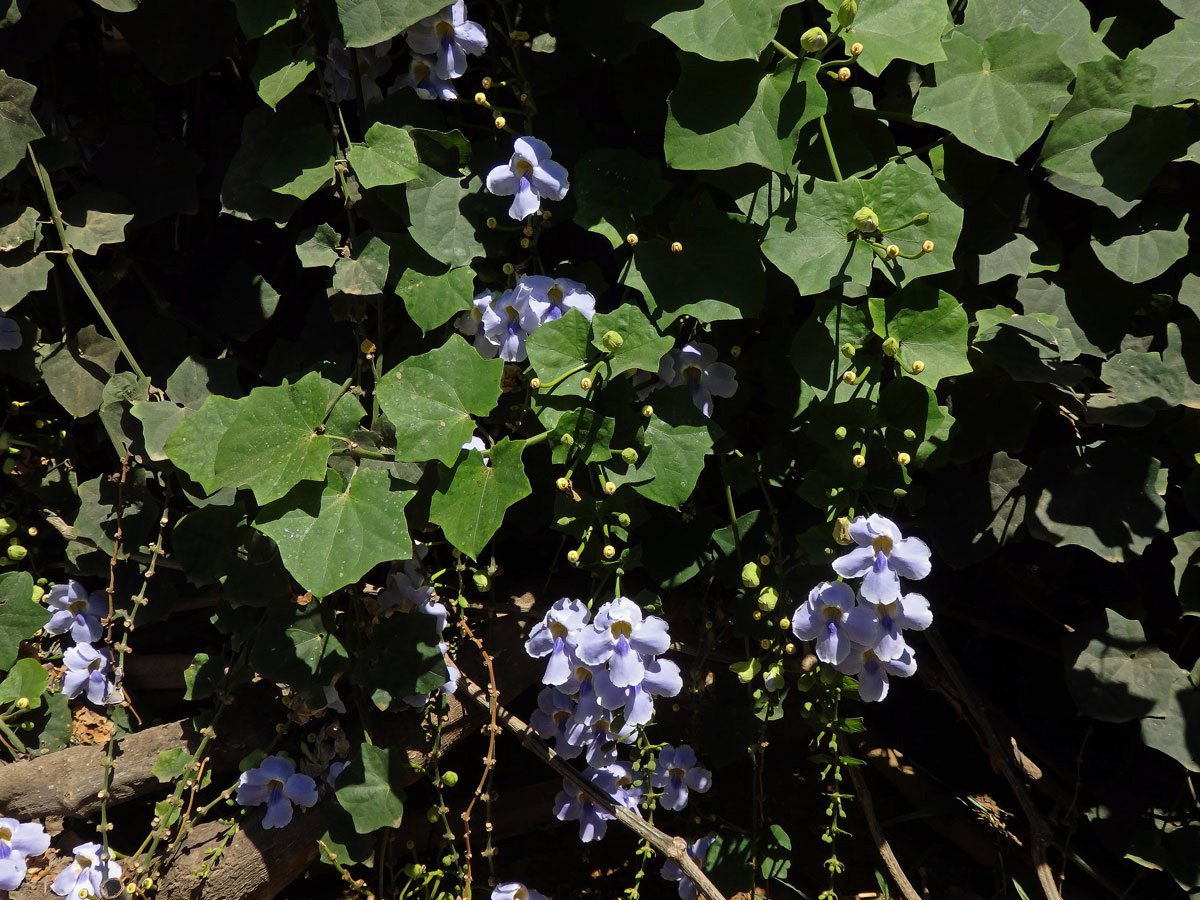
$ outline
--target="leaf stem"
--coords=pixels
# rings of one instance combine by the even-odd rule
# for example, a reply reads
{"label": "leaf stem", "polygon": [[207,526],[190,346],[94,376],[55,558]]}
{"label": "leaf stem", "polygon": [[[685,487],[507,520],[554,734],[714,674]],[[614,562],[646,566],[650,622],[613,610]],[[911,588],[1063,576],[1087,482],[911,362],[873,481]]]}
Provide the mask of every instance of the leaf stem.
{"label": "leaf stem", "polygon": [[772,46],[786,57],[793,60],[801,58],[780,42],[774,39],[770,42]]}
{"label": "leaf stem", "polygon": [[822,138],[832,170],[836,182],[842,182],[843,178],[831,140],[824,116],[818,118],[819,127]]}

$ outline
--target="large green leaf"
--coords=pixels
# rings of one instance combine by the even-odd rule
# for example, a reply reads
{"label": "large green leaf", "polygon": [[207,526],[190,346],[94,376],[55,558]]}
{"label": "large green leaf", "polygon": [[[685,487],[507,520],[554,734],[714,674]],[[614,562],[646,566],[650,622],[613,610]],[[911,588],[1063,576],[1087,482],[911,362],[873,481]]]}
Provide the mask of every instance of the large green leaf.
{"label": "large green leaf", "polygon": [[419,175],[417,151],[412,136],[404,129],[376,121],[366,132],[364,138],[365,143],[350,145],[347,158],[361,186],[367,188],[400,184],[416,179]]}
{"label": "large green leaf", "polygon": [[765,73],[758,62],[715,62],[690,54],[680,54],[681,78],[670,96],[664,143],[667,164],[677,169],[720,170],[751,162],[781,173],[789,171],[801,127],[826,112],[826,95],[817,82],[819,62],[812,58],[782,61],[773,72]]}
{"label": "large green leaf", "polygon": [[532,492],[521,461],[526,442],[504,439],[494,445],[486,459],[477,453],[465,453],[454,468],[444,470],[439,484],[431,500],[429,517],[432,522],[441,526],[448,542],[468,556],[475,560],[502,523],[506,510]]}
{"label": "large green leaf", "polygon": [[1067,86],[1073,75],[1056,54],[1061,42],[1057,36],[1037,34],[1026,24],[990,35],[980,42],[960,32],[953,33],[944,44],[946,60],[935,65],[936,84],[923,86],[913,109],[914,119],[945,128],[961,141],[986,154],[1013,161],[1042,134],[1058,101],[1068,98]]}
{"label": "large green leaf", "polygon": [[253,643],[250,655],[250,664],[263,678],[304,688],[319,687],[318,672],[323,678],[323,683],[328,684],[331,670],[345,669],[347,659],[346,650],[336,635],[333,608],[327,604],[313,603],[303,606],[293,603],[276,604],[252,632]]}
{"label": "large green leaf", "polygon": [[213,395],[205,400],[195,412],[185,417],[170,434],[164,445],[164,452],[169,459],[208,492],[213,492],[224,486],[224,482],[215,476],[215,463],[220,441],[238,415],[241,408],[235,400],[219,395]]}
{"label": "large green leaf", "polygon": [[74,250],[94,256],[102,245],[124,242],[125,238],[124,229],[133,219],[128,202],[117,194],[85,188],[62,205],[62,214],[64,221],[67,242]]}
{"label": "large green leaf", "polygon": [[[1167,345],[1162,352],[1130,348],[1110,358],[1102,367],[1101,378],[1111,387],[1111,395],[1097,394],[1088,399],[1089,418],[1112,422],[1118,412],[1125,413],[1116,420],[1119,425],[1130,421],[1128,406],[1133,405],[1144,411],[1143,415],[1135,417],[1130,424],[1146,424],[1153,416],[1154,411],[1179,406],[1200,408],[1200,386],[1191,378],[1183,351],[1183,342],[1178,324],[1170,323],[1166,326]],[[1103,410],[1098,416],[1096,410]]]}
{"label": "large green leaf", "polygon": [[7,572],[0,574],[0,670],[9,670],[16,660],[20,643],[30,638],[48,622],[49,614],[45,608],[32,599],[33,593],[33,579],[27,572]]}
{"label": "large green leaf", "polygon": [[[935,63],[945,58],[940,39],[949,22],[949,11],[946,3],[936,0],[866,0],[861,2],[854,22],[843,34],[846,43],[860,42],[865,48],[857,62],[871,75],[879,75],[892,60],[898,58],[921,64]],[[820,0],[827,9],[836,10],[842,0]]]}
{"label": "large green leaf", "polygon": [[[325,466],[334,442],[325,432],[326,411],[330,411],[327,428],[332,434],[346,437],[356,428],[365,411],[350,393],[339,397],[340,387],[311,372],[294,384],[255,388],[248,397],[235,401],[238,413],[220,438],[213,464],[213,482],[218,486],[250,487],[260,505],[276,500],[301,481],[325,481]],[[187,429],[194,416],[182,422],[180,429]],[[218,397],[206,401],[197,416]],[[167,453],[172,451],[173,434],[167,445]]]}
{"label": "large green leaf", "polygon": [[7,676],[0,684],[0,704],[13,702],[22,699],[27,700],[27,709],[36,709],[41,704],[41,697],[44,693],[48,684],[47,672],[37,660],[27,658],[16,661]]}
{"label": "large green leaf", "polygon": [[294,51],[292,47],[292,40],[285,30],[269,37],[260,43],[258,58],[250,72],[250,79],[261,99],[274,110],[282,100],[303,83],[315,68],[313,48],[308,44],[303,44]]}
{"label": "large green leaf", "polygon": [[360,295],[373,295],[383,293],[389,269],[389,247],[381,238],[372,237],[353,258],[339,256],[336,260],[332,282],[333,288],[347,294]]}
{"label": "large green leaf", "polygon": [[396,289],[414,323],[426,333],[443,324],[452,316],[466,309],[473,288],[474,272],[469,266],[459,266],[441,274],[431,275],[409,268],[402,275]]}
{"label": "large green leaf", "polygon": [[441,638],[434,617],[417,611],[407,613],[395,611],[373,628],[370,642],[356,655],[351,673],[352,682],[362,688],[380,710],[386,710],[395,702],[414,695],[429,693],[447,682],[448,674],[439,645]]}
{"label": "large green leaf", "polygon": [[17,266],[0,265],[0,312],[6,313],[31,293],[45,289],[53,263],[51,257],[44,252],[31,257]]}
{"label": "large green leaf", "polygon": [[625,303],[612,312],[595,316],[592,322],[593,346],[598,350],[608,351],[602,340],[608,332],[615,331],[621,338],[621,346],[610,354],[612,372],[617,373],[631,369],[640,369],[656,373],[660,359],[673,347],[673,339],[660,333],[658,329],[634,303]]}
{"label": "large green leaf", "polygon": [[492,410],[499,396],[504,361],[482,359],[472,347],[458,336],[452,336],[441,348],[408,359],[383,375],[377,388],[379,404],[396,428],[396,459],[404,461],[420,461],[436,459],[450,466],[458,458],[462,445],[470,439],[474,430],[473,415],[484,416]]}
{"label": "large green leaf", "polygon": [[296,10],[292,0],[234,0],[238,21],[244,35],[250,39],[258,38],[270,33],[286,22],[296,18]]}
{"label": "large green leaf", "polygon": [[543,325],[531,334],[525,343],[531,368],[546,386],[545,391],[552,391],[555,396],[570,395],[582,396],[585,392],[580,385],[585,372],[577,372],[562,380],[551,389],[550,384],[568,372],[579,367],[594,352],[591,345],[591,323],[577,310],[569,310],[564,316]]}
{"label": "large green leaf", "polygon": [[1135,283],[1145,282],[1162,274],[1176,262],[1187,255],[1189,239],[1185,229],[1188,219],[1186,214],[1175,230],[1148,230],[1122,236],[1109,243],[1103,243],[1093,237],[1091,247],[1102,264],[1124,281]]}
{"label": "large green leaf", "polygon": [[21,212],[17,214],[17,208],[9,207],[0,213],[0,251],[6,251],[14,249],[34,239],[40,232],[40,226],[38,222],[38,211],[31,207],[27,207]]}
{"label": "large green leaf", "polygon": [[941,379],[971,371],[967,356],[969,322],[966,312],[955,298],[924,281],[915,282],[883,299],[871,298],[870,307],[875,332],[881,337],[896,339],[900,345],[895,358],[909,371],[917,360],[924,363],[923,370],[910,376],[931,389],[936,389]]}
{"label": "large green leaf", "polygon": [[307,482],[296,486],[285,496],[261,509],[253,525],[276,541],[285,566],[301,585],[319,598],[357,580],[378,563],[394,559],[408,559],[411,555],[411,544],[403,508],[415,493],[392,490],[389,474],[384,470],[359,467],[346,479],[332,469],[327,471],[325,484]]}
{"label": "large green leaf", "polygon": [[1200,21],[1185,19],[1176,22],[1172,31],[1155,39],[1141,54],[1141,62],[1155,68],[1156,74],[1151,95],[1151,103],[1155,106],[1168,106],[1182,101],[1200,99],[1200,54],[1196,51],[1200,43]]}
{"label": "large green leaf", "polygon": [[420,179],[406,184],[406,194],[411,223],[410,234],[420,247],[437,260],[455,266],[468,265],[474,258],[485,256],[485,251],[476,236],[477,226],[482,227],[486,216],[480,214],[478,208],[482,186],[478,179],[472,179],[463,184],[459,178],[445,176],[422,165],[420,169]]}
{"label": "large green leaf", "polygon": [[[870,179],[849,179],[840,183],[809,179],[769,220],[769,229],[761,248],[766,257],[794,281],[802,294],[815,294],[847,282],[869,285],[874,266],[880,267],[896,283],[954,269],[953,257],[964,213],[935,178],[901,162],[888,164]],[[895,243],[903,253],[917,253],[926,239],[934,241],[935,250],[916,259],[882,260],[863,240],[854,238],[854,213],[865,205],[879,216],[881,228],[892,228],[903,225],[919,213],[928,213],[929,221],[923,226],[911,226],[881,237],[882,243]]]}
{"label": "large green leaf", "polygon": [[347,765],[337,779],[336,800],[351,817],[356,831],[365,834],[380,828],[398,828],[402,822],[405,795],[401,783],[408,761],[402,749],[391,750],[360,742]]}
{"label": "large green leaf", "polygon": [[0,68],[0,178],[14,169],[25,155],[28,143],[44,135],[30,109],[37,88],[27,82],[11,77]]}
{"label": "large green leaf", "polygon": [[649,25],[672,41],[681,49],[714,60],[756,59],[759,54],[775,36],[781,11],[798,0],[703,0],[699,3],[680,4],[674,0],[627,0],[625,9],[627,18]]}
{"label": "large green leaf", "polygon": [[1073,69],[1081,63],[1094,61],[1108,55],[1109,51],[1092,30],[1089,10],[1078,0],[1058,0],[1048,3],[1037,0],[974,0],[968,6],[966,20],[960,30],[978,41],[985,41],[990,35],[1026,24],[1040,35],[1051,35],[1060,38],[1057,54],[1067,66]]}
{"label": "large green leaf", "polygon": [[688,388],[677,388],[656,393],[654,397],[654,414],[647,422],[643,430],[644,454],[637,471],[641,476],[650,475],[653,480],[633,485],[634,490],[651,500],[677,509],[691,496],[713,443],[707,420],[694,406]]}
{"label": "large green leaf", "polygon": [[336,148],[327,126],[323,123],[311,122],[294,128],[274,147],[273,151],[264,161],[259,172],[259,179],[264,187],[275,193],[305,200],[335,177],[334,167]]}
{"label": "large green leaf", "polygon": [[394,37],[421,19],[437,12],[445,5],[443,0],[336,0],[337,13],[346,46],[353,48],[369,47]]}
{"label": "large green leaf", "polygon": [[577,224],[605,236],[614,248],[620,246],[628,234],[636,232],[635,220],[649,215],[670,190],[670,184],[661,176],[662,168],[659,162],[626,148],[604,148],[590,150],[581,157],[571,173],[571,188],[577,205],[574,219]]}
{"label": "large green leaf", "polygon": [[114,341],[99,334],[94,326],[88,325],[64,343],[47,344],[39,347],[41,374],[54,398],[75,418],[90,414],[100,408],[105,384],[113,373],[120,353],[119,347]]}

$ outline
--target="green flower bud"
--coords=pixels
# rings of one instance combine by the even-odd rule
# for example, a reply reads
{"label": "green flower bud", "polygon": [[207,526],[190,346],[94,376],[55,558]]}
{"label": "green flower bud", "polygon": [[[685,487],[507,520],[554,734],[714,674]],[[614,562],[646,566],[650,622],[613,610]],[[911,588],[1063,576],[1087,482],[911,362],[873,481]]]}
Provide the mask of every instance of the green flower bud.
{"label": "green flower bud", "polygon": [[828,44],[828,38],[826,32],[822,29],[818,27],[813,27],[802,34],[800,41],[801,45],[805,52],[811,53],[822,49]]}
{"label": "green flower bud", "polygon": [[855,543],[849,531],[850,525],[850,519],[847,517],[840,517],[835,520],[833,531],[833,538],[836,543],[843,546]]}
{"label": "green flower bud", "polygon": [[893,491],[893,496],[899,499],[906,497],[907,491],[903,488],[895,488]]}
{"label": "green flower bud", "polygon": [[895,357],[899,350],[899,343],[897,339],[893,337],[889,337],[884,340],[882,347],[882,350],[885,356],[890,357]]}
{"label": "green flower bud", "polygon": [[417,863],[409,863],[404,866],[402,870],[406,877],[413,879],[421,877],[425,874],[426,869],[424,865]]}
{"label": "green flower bud", "polygon": [[915,215],[912,219],[912,223],[918,226],[922,226],[928,223],[930,217],[928,212],[922,212]]}
{"label": "green flower bud", "polygon": [[742,582],[745,587],[750,588],[758,587],[760,582],[760,572],[758,564],[754,562],[750,562],[745,564],[742,570],[741,577]]}
{"label": "green flower bud", "polygon": [[837,22],[844,28],[849,27],[853,22],[857,14],[858,6],[856,0],[844,0],[837,12]]}
{"label": "green flower bud", "polygon": [[34,602],[38,602],[40,603],[45,595],[45,590],[39,585],[34,585],[32,592],[32,598]]}
{"label": "green flower bud", "polygon": [[604,347],[610,352],[615,352],[623,346],[623,337],[617,332],[613,330],[609,330],[604,333],[601,340]]}
{"label": "green flower bud", "polygon": [[760,591],[758,598],[758,603],[759,609],[765,612],[770,612],[774,610],[778,601],[778,593],[773,587],[767,586]]}
{"label": "green flower bud", "polygon": [[910,429],[904,429],[903,436],[906,441],[912,441],[916,440],[917,436],[914,430]]}
{"label": "green flower bud", "polygon": [[630,465],[634,465],[638,462],[639,456],[635,448],[627,447],[621,451],[620,455],[623,461]]}
{"label": "green flower bud", "polygon": [[7,557],[14,562],[19,562],[23,560],[27,557],[28,552],[26,548],[19,544],[12,544],[7,549]]}
{"label": "green flower bud", "polygon": [[558,439],[561,446],[569,448],[574,445],[574,437],[569,433],[565,433]]}
{"label": "green flower bud", "polygon": [[855,356],[856,348],[852,344],[847,342],[841,346],[840,351],[845,358],[851,359]]}
{"label": "green flower bud", "polygon": [[617,522],[621,527],[628,528],[631,523],[631,517],[626,513],[622,512],[617,515]]}
{"label": "green flower bud", "polygon": [[447,771],[442,773],[441,778],[441,783],[447,787],[453,787],[459,782],[459,777],[457,773],[453,771]]}
{"label": "green flower bud", "polygon": [[16,702],[16,708],[20,710],[24,710],[29,708],[30,702],[27,697],[19,697]]}
{"label": "green flower bud", "polygon": [[487,574],[481,571],[477,571],[472,576],[472,580],[476,588],[480,591],[487,591],[490,585],[490,580]]}
{"label": "green flower bud", "polygon": [[835,439],[839,441],[844,440],[847,436],[848,432],[845,426],[840,426],[835,430],[834,435]]}
{"label": "green flower bud", "polygon": [[12,517],[5,517],[0,520],[0,536],[7,536],[13,533],[18,527],[18,523]]}
{"label": "green flower bud", "polygon": [[862,207],[853,215],[853,221],[856,228],[863,233],[870,233],[875,231],[878,227],[878,219],[875,213],[868,207]]}
{"label": "green flower bud", "polygon": [[426,810],[426,820],[431,823],[437,823],[439,816],[436,807],[431,807]]}

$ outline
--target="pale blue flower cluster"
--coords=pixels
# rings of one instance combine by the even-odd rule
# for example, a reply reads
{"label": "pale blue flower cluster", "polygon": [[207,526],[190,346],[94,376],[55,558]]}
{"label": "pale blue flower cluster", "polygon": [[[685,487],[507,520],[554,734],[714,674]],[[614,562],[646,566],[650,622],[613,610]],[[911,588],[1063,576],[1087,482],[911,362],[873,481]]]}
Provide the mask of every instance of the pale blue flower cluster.
{"label": "pale blue flower cluster", "polygon": [[902,635],[905,630],[925,630],[933,621],[928,599],[918,593],[902,593],[900,578],[918,580],[927,576],[931,569],[929,547],[915,537],[904,538],[893,521],[874,513],[868,517],[857,517],[848,528],[856,547],[832,563],[836,574],[846,578],[863,578],[858,594],[845,582],[823,582],[812,589],[807,601],[792,616],[792,631],[799,639],[815,641],[815,656],[844,673],[858,677],[860,697],[867,701],[883,700],[889,692],[889,676],[907,677],[916,672],[915,654]]}
{"label": "pale blue flower cluster", "polygon": [[78,581],[70,580],[67,584],[53,585],[47,593],[46,602],[52,613],[42,630],[51,635],[69,633],[76,644],[64,652],[63,660],[66,667],[62,688],[70,699],[85,693],[89,701],[97,705],[109,705],[123,702],[124,696],[121,690],[114,684],[108,650],[91,646],[103,635],[102,618],[108,613],[108,606],[102,591],[89,592]]}
{"label": "pale blue flower cluster", "polygon": [[527,359],[525,343],[529,335],[543,324],[560,318],[569,310],[576,309],[590,321],[595,313],[595,299],[582,283],[565,278],[552,278],[545,276],[525,276],[513,288],[498,295],[492,292],[484,292],[474,297],[472,308],[459,315],[454,326],[462,333],[471,338],[476,349],[485,359],[498,357],[509,362],[518,362]]}
{"label": "pale blue flower cluster", "polygon": [[317,802],[316,782],[310,776],[296,772],[294,763],[285,757],[272,755],[264,758],[258,766],[242,773],[239,777],[236,800],[239,805],[248,806],[267,805],[261,824],[263,829],[283,827],[291,822],[293,815],[293,804],[307,809]]}
{"label": "pale blue flower cluster", "polygon": [[452,81],[463,76],[467,69],[467,55],[481,55],[489,44],[482,25],[467,19],[465,0],[458,0],[437,13],[419,21],[405,32],[405,39],[413,54],[408,74],[398,82],[398,87],[412,87],[422,99],[456,100],[458,95]]}
{"label": "pale blue flower cluster", "polygon": [[[583,777],[614,801],[636,812],[646,790],[629,764],[618,760],[618,747],[636,742],[637,728],[652,721],[656,697],[676,697],[683,687],[678,665],[660,657],[671,646],[666,622],[655,616],[646,616],[634,601],[620,596],[600,607],[594,618],[582,600],[560,598],[532,630],[524,648],[530,657],[548,660],[537,705],[529,724],[541,738],[553,741],[557,754],[568,759],[583,757],[588,766]],[[708,791],[712,775],[699,767],[690,747],[670,748],[662,748],[648,782],[662,791],[662,804],[673,811],[685,808],[689,790]],[[612,816],[579,786],[565,779],[553,809],[560,821],[578,821],[582,842],[601,839]]]}

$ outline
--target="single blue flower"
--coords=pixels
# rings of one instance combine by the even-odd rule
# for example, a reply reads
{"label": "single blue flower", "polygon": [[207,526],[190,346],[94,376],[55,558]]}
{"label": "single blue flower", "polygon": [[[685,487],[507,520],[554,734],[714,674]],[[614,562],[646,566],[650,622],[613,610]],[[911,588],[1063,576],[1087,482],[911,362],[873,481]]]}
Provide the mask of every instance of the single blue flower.
{"label": "single blue flower", "polygon": [[933,618],[928,600],[922,594],[908,593],[896,601],[872,605],[868,604],[857,607],[848,614],[845,629],[847,634],[856,644],[873,648],[877,657],[886,660],[899,658],[908,648],[902,635],[903,630],[923,630],[929,627]]}
{"label": "single blue flower", "polygon": [[110,681],[110,663],[106,651],[97,649],[86,643],[80,643],[65,651],[63,658],[66,668],[66,672],[63,679],[63,691],[72,699],[86,691],[88,700],[97,705],[107,705],[123,702],[124,694]]}
{"label": "single blue flower", "polygon": [[543,894],[518,882],[505,882],[497,885],[490,896],[490,900],[549,900]]}
{"label": "single blue flower", "polygon": [[717,361],[717,349],[706,343],[690,343],[665,355],[660,362],[658,376],[669,388],[685,385],[690,388],[694,405],[707,417],[711,417],[713,410],[713,396],[727,398],[733,396],[738,386],[734,370],[728,365]]}
{"label": "single blue flower", "polygon": [[525,340],[541,323],[529,303],[533,291],[521,283],[516,288],[505,292],[496,302],[493,316],[484,320],[484,334],[487,340],[498,348],[498,357],[508,362],[518,362],[527,359]]}
{"label": "single blue flower", "polygon": [[575,698],[576,705],[573,720],[577,727],[590,727],[595,721],[608,717],[608,711],[601,706],[596,689],[594,677],[596,669],[579,661],[572,670],[570,678],[563,684],[554,686],[556,690]]}
{"label": "single blue flower", "polygon": [[595,666],[607,663],[612,684],[616,687],[629,687],[641,683],[645,673],[644,657],[654,657],[666,651],[670,645],[667,622],[655,616],[644,617],[640,607],[628,598],[620,597],[601,606],[593,623],[584,630],[579,639],[576,654],[585,664]]}
{"label": "single blue flower", "polygon": [[682,689],[682,677],[678,665],[667,659],[643,659],[644,673],[641,682],[630,687],[618,687],[613,684],[607,669],[597,669],[593,678],[598,699],[603,707],[614,712],[623,710],[624,723],[633,726],[649,724],[654,714],[654,698],[662,696],[669,697],[677,696]]}
{"label": "single blue flower", "polygon": [[439,634],[444,630],[448,613],[446,606],[437,600],[432,586],[425,584],[424,573],[418,560],[409,560],[404,563],[402,571],[393,572],[389,575],[386,588],[379,594],[379,609],[384,610],[395,608],[402,612],[411,612],[416,611],[433,617]]}
{"label": "single blue flower", "polygon": [[615,762],[604,766],[603,770],[613,776],[615,786],[612,794],[615,801],[622,806],[638,814],[640,802],[645,792],[643,787],[637,783],[637,776],[631,764],[622,762]]}
{"label": "single blue flower", "polygon": [[917,667],[915,657],[910,648],[906,645],[901,653],[894,659],[881,659],[872,647],[855,644],[851,653],[843,663],[834,667],[845,674],[857,677],[859,694],[864,701],[871,702],[883,700],[887,696],[889,688],[889,676],[908,677],[915,673]]}
{"label": "single blue flower", "polygon": [[262,829],[267,829],[286,826],[293,817],[292,803],[306,809],[316,804],[317,798],[315,781],[307,775],[296,772],[294,763],[287,758],[273,755],[263,759],[257,767],[240,774],[235,800],[240,806],[268,805],[262,821]]}
{"label": "single blue flower", "polygon": [[[667,860],[660,870],[661,877],[666,880],[678,882],[678,896],[684,900],[698,900],[698,889],[694,882],[684,874],[679,865],[671,860]],[[700,867],[704,868],[709,849],[716,839],[712,836],[706,836],[695,841],[688,849],[688,854]]]}
{"label": "single blue flower", "polygon": [[661,803],[665,808],[678,811],[686,807],[691,789],[699,793],[706,793],[711,788],[711,772],[699,766],[695,752],[687,745],[680,745],[677,749],[667,745],[662,748],[656,760],[655,769],[651,777],[651,783],[654,787],[662,789]]}
{"label": "single blue flower", "polygon": [[521,281],[532,289],[530,303],[542,324],[560,318],[571,309],[576,309],[591,322],[595,311],[595,299],[582,283],[564,278],[551,278],[547,276],[526,276]]}
{"label": "single blue flower", "polygon": [[576,706],[575,701],[569,696],[551,687],[545,687],[537,697],[538,707],[531,713],[529,721],[530,727],[544,740],[553,740],[555,751],[564,758],[571,759],[578,757],[585,749],[579,738],[584,734],[584,729],[578,728],[573,717]]}
{"label": "single blue flower", "polygon": [[570,679],[574,661],[573,648],[579,636],[590,619],[590,612],[582,601],[562,598],[556,602],[539,623],[534,626],[525,645],[526,653],[533,658],[550,657],[541,683],[549,685],[563,685]]}
{"label": "single blue flower", "polygon": [[850,641],[843,631],[848,616],[855,605],[854,590],[842,582],[822,582],[812,589],[806,602],[795,610],[792,619],[792,630],[796,637],[802,640],[816,641],[816,657],[824,663],[837,664],[845,660],[851,649]]}
{"label": "single blue flower", "polygon": [[27,870],[26,859],[31,856],[39,856],[49,848],[50,838],[41,823],[22,823],[12,818],[0,818],[0,890],[7,891],[16,890],[24,879]]}
{"label": "single blue flower", "polygon": [[[569,780],[564,779],[562,789],[556,796],[553,807],[555,816],[561,821],[579,821],[579,838],[584,843],[602,839],[605,835],[608,822],[614,820],[614,816],[594,801],[591,796]],[[611,798],[617,790],[617,779],[614,774],[603,769],[590,769],[584,773],[585,779]]]}
{"label": "single blue flower", "polygon": [[69,630],[74,641],[78,643],[89,643],[100,639],[103,633],[101,619],[107,615],[108,607],[105,593],[101,591],[89,592],[77,581],[71,580],[66,584],[52,585],[46,596],[47,606],[54,612],[43,628],[47,634],[61,634]]}
{"label": "single blue flower", "polygon": [[437,13],[421,20],[407,29],[405,35],[408,45],[414,53],[434,57],[434,72],[440,78],[446,80],[458,78],[465,74],[467,66],[466,55],[481,55],[489,44],[483,26],[466,19],[466,6],[464,0],[458,0]]}
{"label": "single blue flower", "polygon": [[636,742],[639,733],[635,726],[626,723],[614,731],[614,724],[610,718],[599,718],[588,727],[575,733],[574,738],[579,741],[585,756],[585,760],[589,766],[600,768],[608,767],[617,763],[619,746],[628,745]]}
{"label": "single blue flower", "polygon": [[493,307],[496,297],[495,293],[486,291],[474,296],[472,303],[472,308],[459,314],[454,321],[454,326],[459,332],[472,339],[473,345],[483,358],[489,359],[497,357],[500,346],[489,339],[487,333],[489,328],[495,329],[500,320]]}
{"label": "single blue flower", "polygon": [[[359,83],[362,87],[364,104],[371,105],[383,101],[383,94],[376,80],[386,74],[392,63],[390,56],[391,48],[391,38],[373,46],[349,50],[339,37],[333,36],[329,40],[324,79],[331,89],[332,99],[336,103],[357,99]],[[357,59],[358,77],[356,81],[354,69]]]}
{"label": "single blue flower", "polygon": [[121,878],[122,867],[112,859],[102,860],[102,846],[98,843],[84,843],[73,848],[71,864],[60,872],[51,885],[52,892],[59,896],[75,900],[83,896],[101,897],[101,887],[106,881]]}
{"label": "single blue flower", "polygon": [[458,100],[458,94],[452,83],[438,76],[435,70],[436,62],[433,57],[414,55],[410,63],[409,72],[397,82],[397,89],[411,87],[421,99],[451,101]]}
{"label": "single blue flower", "polygon": [[519,221],[539,211],[542,199],[563,200],[569,189],[569,177],[564,167],[551,159],[551,151],[545,143],[532,137],[517,137],[514,142],[514,152],[508,163],[497,166],[490,170],[486,179],[487,190],[493,195],[514,197],[508,212],[511,218]]}
{"label": "single blue flower", "polygon": [[900,577],[918,580],[927,576],[931,570],[930,551],[926,544],[918,538],[904,538],[894,523],[883,516],[874,513],[868,517],[859,516],[849,525],[849,532],[857,547],[833,562],[834,571],[843,577],[862,577],[861,596],[868,603],[893,603],[901,598]]}
{"label": "single blue flower", "polygon": [[0,312],[0,351],[19,349],[23,343],[23,336],[18,323]]}

